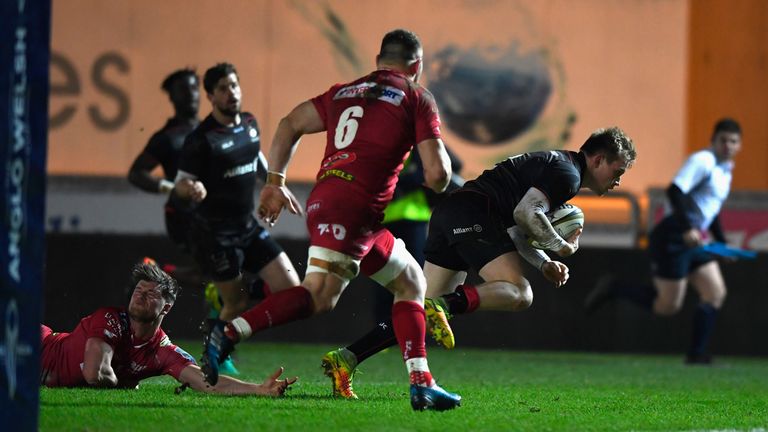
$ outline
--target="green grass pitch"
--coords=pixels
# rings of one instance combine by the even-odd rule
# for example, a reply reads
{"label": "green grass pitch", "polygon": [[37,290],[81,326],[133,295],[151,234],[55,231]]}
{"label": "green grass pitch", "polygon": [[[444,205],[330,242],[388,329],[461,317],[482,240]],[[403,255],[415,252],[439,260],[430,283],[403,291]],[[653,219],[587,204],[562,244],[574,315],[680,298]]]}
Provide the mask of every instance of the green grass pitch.
{"label": "green grass pitch", "polygon": [[[408,401],[407,377],[398,349],[391,349],[364,362],[354,384],[361,399],[353,402],[330,397],[330,382],[319,368],[321,356],[334,346],[244,343],[237,349],[237,363],[244,379],[260,381],[279,364],[285,366],[287,374],[301,377],[284,399],[210,396],[189,390],[179,395],[174,395],[175,381],[166,377],[143,381],[139,390],[41,389],[40,426],[41,431],[239,431],[308,430],[321,431],[348,430],[416,430],[420,431],[495,430],[535,431],[714,430],[768,430],[768,359],[719,357],[713,367],[690,367],[682,364],[682,356],[654,356],[463,349],[459,346],[451,352],[430,346],[429,359],[432,371],[442,386],[463,396],[462,407],[450,412],[412,412]],[[180,344],[197,356],[198,342]]]}

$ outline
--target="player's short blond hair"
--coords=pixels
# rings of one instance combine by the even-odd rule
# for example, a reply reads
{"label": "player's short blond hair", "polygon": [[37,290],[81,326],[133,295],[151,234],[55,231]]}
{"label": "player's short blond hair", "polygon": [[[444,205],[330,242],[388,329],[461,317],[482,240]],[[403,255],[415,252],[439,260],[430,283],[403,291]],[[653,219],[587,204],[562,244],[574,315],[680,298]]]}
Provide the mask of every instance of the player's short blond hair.
{"label": "player's short blond hair", "polygon": [[621,128],[615,127],[603,128],[594,131],[581,147],[580,150],[587,155],[593,155],[599,153],[604,153],[611,162],[621,158],[631,164],[636,158],[636,150],[633,141]]}

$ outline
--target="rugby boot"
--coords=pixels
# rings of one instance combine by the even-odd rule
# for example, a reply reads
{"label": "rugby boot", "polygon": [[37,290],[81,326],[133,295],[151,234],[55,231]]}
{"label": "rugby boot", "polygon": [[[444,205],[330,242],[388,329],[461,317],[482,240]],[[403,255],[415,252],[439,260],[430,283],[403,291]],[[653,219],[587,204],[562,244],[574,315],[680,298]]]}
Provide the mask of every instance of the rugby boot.
{"label": "rugby boot", "polygon": [[457,394],[451,393],[443,389],[435,383],[432,387],[427,387],[415,384],[411,384],[410,389],[410,397],[413,410],[418,411],[428,410],[443,411],[453,409],[461,405],[461,397]]}
{"label": "rugby boot", "polygon": [[213,282],[208,282],[205,287],[204,292],[204,296],[206,304],[208,307],[208,312],[209,318],[217,318],[222,308],[222,303],[217,288]]}
{"label": "rugby boot", "polygon": [[218,381],[219,371],[219,365],[234,351],[235,341],[226,336],[224,330],[227,322],[217,319],[208,319],[206,323],[207,330],[204,339],[204,348],[201,360],[201,368],[204,376],[204,380],[214,387]]}
{"label": "rugby boot", "polygon": [[225,358],[219,365],[219,373],[227,375],[239,375],[240,373],[236,367],[232,358],[231,355]]}
{"label": "rugby boot", "polygon": [[448,321],[450,317],[447,306],[441,298],[434,299],[426,298],[424,304],[427,325],[427,329],[432,338],[440,345],[447,349],[452,349],[455,345],[455,339],[452,330]]}
{"label": "rugby boot", "polygon": [[[355,393],[352,386],[353,379],[356,372],[356,368],[351,366],[346,357],[351,357],[350,361],[354,361],[354,354],[343,348],[328,352],[323,356],[321,366],[324,370],[324,374],[330,378],[332,383],[333,396],[349,399],[359,399]],[[344,355],[346,350],[348,355]]]}

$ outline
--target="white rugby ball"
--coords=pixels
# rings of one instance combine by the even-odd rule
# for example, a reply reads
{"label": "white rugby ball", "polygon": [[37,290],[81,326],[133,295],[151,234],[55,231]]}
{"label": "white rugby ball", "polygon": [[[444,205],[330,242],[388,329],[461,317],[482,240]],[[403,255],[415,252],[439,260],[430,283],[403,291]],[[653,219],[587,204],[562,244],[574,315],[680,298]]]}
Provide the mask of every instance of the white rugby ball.
{"label": "white rugby ball", "polygon": [[[578,207],[574,205],[566,203],[556,208],[547,214],[551,224],[560,237],[567,240],[576,230],[584,227],[584,215],[582,210]],[[536,240],[531,240],[531,245],[536,248],[543,249]]]}

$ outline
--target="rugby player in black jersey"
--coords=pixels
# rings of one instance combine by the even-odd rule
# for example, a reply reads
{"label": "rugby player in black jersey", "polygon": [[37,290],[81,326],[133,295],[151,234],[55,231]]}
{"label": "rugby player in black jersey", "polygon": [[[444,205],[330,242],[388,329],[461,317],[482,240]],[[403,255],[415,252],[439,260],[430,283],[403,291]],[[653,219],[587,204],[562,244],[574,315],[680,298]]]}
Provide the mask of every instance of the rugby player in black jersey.
{"label": "rugby player in black jersey", "polygon": [[256,119],[251,113],[241,112],[241,90],[236,68],[228,63],[220,63],[207,70],[202,81],[213,110],[186,139],[181,156],[174,194],[180,198],[195,204],[190,233],[190,244],[194,257],[205,273],[212,278],[219,290],[223,303],[218,320],[229,321],[247,309],[248,297],[242,272],[257,274],[273,292],[298,285],[299,278],[291,262],[282,249],[257,222],[253,215],[256,179],[266,179],[266,163],[260,149],[260,132]]}
{"label": "rugby player in black jersey", "polygon": [[[573,198],[582,187],[601,195],[618,186],[622,175],[632,166],[637,154],[632,140],[618,127],[595,130],[578,151],[549,151],[528,153],[508,158],[446,197],[434,210],[430,220],[424,271],[427,281],[427,298],[425,302],[428,330],[438,343],[447,348],[454,347],[454,337],[447,320],[451,315],[470,313],[476,310],[519,311],[529,307],[534,299],[530,284],[524,277],[519,256],[541,270],[546,279],[560,287],[568,281],[568,268],[563,263],[551,260],[545,253],[530,246],[524,237],[532,238],[546,249],[564,258],[576,252],[580,230],[568,239],[560,238],[545,214]],[[395,343],[391,323],[383,321],[364,337],[345,348],[329,352],[326,356],[344,360],[336,362],[352,376],[357,365],[375,353]],[[477,285],[465,283],[468,269],[474,269],[485,282]]]}
{"label": "rugby player in black jersey", "polygon": [[[177,173],[179,156],[186,136],[198,126],[199,90],[199,81],[196,72],[191,69],[179,69],[167,76],[162,83],[162,88],[168,95],[174,109],[174,114],[161,129],[154,133],[144,148],[131,165],[128,175],[129,182],[138,188],[147,192],[170,195],[164,207],[166,230],[170,239],[182,250],[187,251],[186,233],[188,229],[189,212],[184,205],[180,205],[179,201],[171,195]],[[163,167],[163,177],[156,177],[151,174],[159,166]]]}

